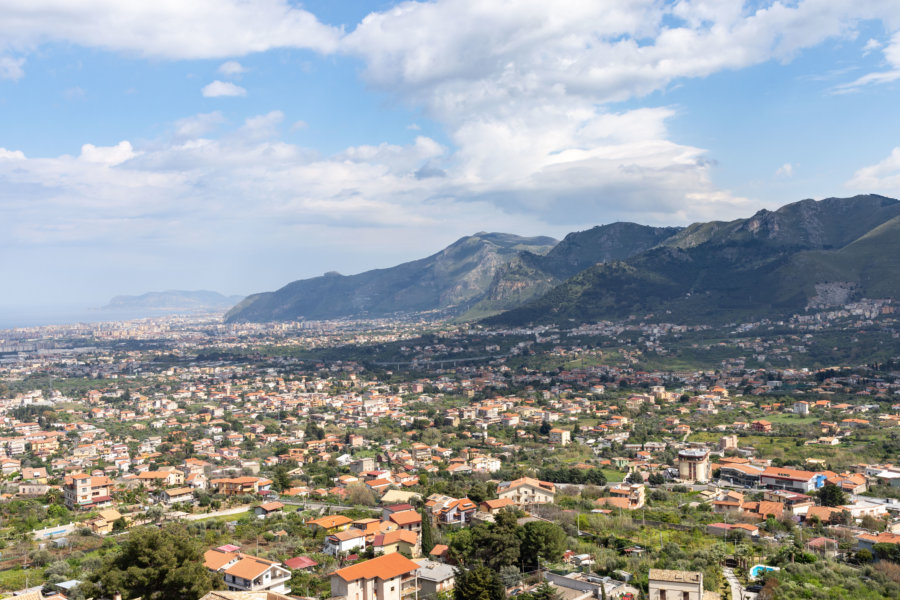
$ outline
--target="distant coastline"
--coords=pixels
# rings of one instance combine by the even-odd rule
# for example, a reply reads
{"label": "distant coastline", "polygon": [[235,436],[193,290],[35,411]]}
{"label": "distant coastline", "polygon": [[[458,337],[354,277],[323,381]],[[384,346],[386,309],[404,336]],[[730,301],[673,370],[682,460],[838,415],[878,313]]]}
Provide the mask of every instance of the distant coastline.
{"label": "distant coastline", "polygon": [[167,316],[177,314],[190,314],[194,312],[217,312],[211,310],[207,311],[167,310],[163,309],[154,311],[146,310],[120,310],[102,309],[98,307],[70,306],[16,306],[12,307],[4,306],[0,308],[0,330],[30,327],[35,327],[59,325],[68,325],[80,323],[94,323],[120,321]]}

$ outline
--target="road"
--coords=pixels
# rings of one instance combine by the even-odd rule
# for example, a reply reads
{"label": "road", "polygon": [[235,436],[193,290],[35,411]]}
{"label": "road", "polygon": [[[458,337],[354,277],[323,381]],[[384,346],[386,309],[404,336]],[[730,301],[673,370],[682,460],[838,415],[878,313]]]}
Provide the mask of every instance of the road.
{"label": "road", "polygon": [[731,588],[731,596],[732,600],[742,600],[744,591],[742,586],[731,568],[727,567],[723,567],[723,573]]}

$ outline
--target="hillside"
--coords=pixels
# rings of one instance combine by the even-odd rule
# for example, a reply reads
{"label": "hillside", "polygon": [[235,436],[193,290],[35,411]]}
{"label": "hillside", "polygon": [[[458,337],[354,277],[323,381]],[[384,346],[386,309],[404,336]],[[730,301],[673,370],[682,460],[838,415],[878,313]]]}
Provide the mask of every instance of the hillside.
{"label": "hillside", "polygon": [[519,325],[527,323],[581,322],[654,313],[658,318],[691,322],[717,321],[782,314],[813,306],[835,305],[860,297],[900,297],[900,235],[900,201],[872,195],[846,199],[804,200],[773,211],[763,210],[744,220],[693,224],[657,246],[625,260],[595,265],[523,306],[485,320],[493,325]]}
{"label": "hillside", "polygon": [[227,321],[261,321],[307,319],[327,319],[357,316],[386,316],[394,313],[439,310],[461,312],[481,299],[498,271],[525,251],[538,255],[545,253],[557,243],[550,237],[526,238],[509,234],[482,232],[459,240],[432,256],[385,269],[379,269],[348,276],[332,273],[318,277],[291,282],[277,291],[251,295],[226,315]]}

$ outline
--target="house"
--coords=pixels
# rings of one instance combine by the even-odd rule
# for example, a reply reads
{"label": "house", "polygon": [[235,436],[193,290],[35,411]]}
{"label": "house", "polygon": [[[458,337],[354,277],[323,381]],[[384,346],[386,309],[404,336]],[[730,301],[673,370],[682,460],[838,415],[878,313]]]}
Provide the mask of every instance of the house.
{"label": "house", "polygon": [[447,562],[448,554],[449,550],[449,546],[442,544],[436,544],[429,553],[429,557],[434,560],[441,562]]}
{"label": "house", "polygon": [[267,517],[282,512],[284,507],[283,503],[276,501],[265,503],[258,506],[254,509],[257,516],[260,517]]}
{"label": "house", "polygon": [[97,477],[88,475],[84,473],[75,473],[65,478],[63,487],[64,503],[71,511],[76,508],[85,509],[92,509],[110,505],[112,501],[111,492],[112,482],[108,477],[102,476]]}
{"label": "house", "polygon": [[210,482],[215,492],[228,496],[239,495],[257,494],[263,492],[268,492],[271,487],[272,481],[268,479],[250,476],[242,476],[244,477],[212,479]]}
{"label": "house", "polygon": [[453,589],[455,581],[455,572],[454,568],[441,562],[425,559],[415,561],[419,564],[418,581],[420,589],[419,596],[423,598],[437,598],[439,594],[444,594],[448,593]]}
{"label": "house", "polygon": [[171,505],[181,503],[193,503],[193,489],[189,487],[180,487],[163,490],[160,494],[161,501],[167,505]]}
{"label": "house", "polygon": [[284,563],[285,566],[293,571],[311,569],[319,565],[317,562],[305,556],[299,556],[286,560]]}
{"label": "house", "polygon": [[736,524],[722,523],[712,523],[707,526],[707,532],[713,535],[717,535],[724,536],[734,531],[739,531],[744,532],[751,537],[756,538],[759,536],[759,528],[755,525],[740,523]]}
{"label": "house", "polygon": [[469,524],[477,511],[477,505],[471,500],[467,498],[454,500],[446,504],[434,513],[439,524],[446,525],[460,525],[464,526]]}
{"label": "house", "polygon": [[172,469],[169,470],[145,471],[138,474],[138,479],[146,485],[155,487],[172,486],[184,486],[185,478],[183,471]]}
{"label": "house", "polygon": [[756,420],[751,423],[751,429],[755,432],[767,433],[772,431],[772,423],[766,420]]}
{"label": "house", "polygon": [[291,572],[279,563],[251,556],[243,555],[241,559],[224,570],[224,581],[229,590],[236,591],[272,591],[278,593],[289,593],[286,583],[291,579]]}
{"label": "house", "polygon": [[366,537],[365,532],[355,528],[352,528],[327,535],[325,539],[325,544],[323,549],[323,553],[336,556],[342,553],[349,553],[357,549],[362,549],[365,547]]}
{"label": "house", "polygon": [[254,592],[269,591],[277,593],[288,593],[287,583],[291,577],[291,572],[280,563],[237,552],[230,551],[220,548],[208,550],[204,555],[204,565],[208,570],[223,574],[225,584],[229,591],[250,591]]}
{"label": "house", "polygon": [[343,515],[328,515],[326,516],[311,520],[306,523],[314,532],[320,529],[328,533],[346,530],[350,526],[353,521],[348,517]]}
{"label": "house", "polygon": [[648,600],[704,600],[703,576],[702,572],[682,571],[650,568],[648,582]]}
{"label": "house", "polygon": [[857,549],[863,549],[871,551],[876,544],[900,544],[900,535],[888,532],[883,532],[876,534],[864,533],[857,536]]}
{"label": "house", "polygon": [[96,534],[103,535],[112,533],[115,522],[122,518],[121,512],[113,508],[105,509],[99,511],[97,516],[85,522],[88,527]]}
{"label": "house", "polygon": [[331,574],[331,596],[348,600],[403,600],[407,598],[414,598],[419,589],[417,578],[418,564],[397,553],[392,553],[340,569]]}
{"label": "house", "polygon": [[500,499],[508,498],[514,503],[519,506],[534,504],[553,503],[555,496],[555,486],[553,483],[541,481],[529,477],[525,477],[509,482],[501,482],[497,488],[497,494]]}
{"label": "house", "polygon": [[397,525],[399,529],[411,531],[418,536],[421,532],[421,516],[416,510],[403,510],[405,511],[394,512],[388,516],[387,520]]}
{"label": "house", "polygon": [[415,532],[404,530],[395,530],[374,536],[373,540],[371,545],[375,552],[379,552],[383,554],[388,554],[401,551],[404,555],[415,556],[419,554],[419,539]]}
{"label": "house", "polygon": [[479,511],[489,514],[495,514],[505,508],[514,506],[514,503],[508,498],[501,499],[487,500],[479,503]]}
{"label": "house", "polygon": [[609,491],[612,499],[622,499],[626,504],[622,507],[629,510],[633,510],[643,508],[645,503],[645,486],[642,484],[631,484],[621,483],[611,487]]}

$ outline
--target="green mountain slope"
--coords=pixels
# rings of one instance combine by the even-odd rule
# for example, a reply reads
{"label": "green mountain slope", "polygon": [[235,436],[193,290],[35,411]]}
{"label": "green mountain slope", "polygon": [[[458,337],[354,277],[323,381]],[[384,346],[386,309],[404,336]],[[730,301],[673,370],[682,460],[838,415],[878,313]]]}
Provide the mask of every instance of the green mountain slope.
{"label": "green mountain slope", "polygon": [[897,297],[900,286],[898,227],[900,202],[879,196],[860,196],[848,199],[806,200],[771,211],[761,211],[747,219],[691,225],[657,246],[624,261],[596,265],[522,306],[486,320],[491,325],[519,325],[527,323],[582,322],[652,313],[683,321],[725,320],[790,312],[818,302],[825,305],[857,297]]}
{"label": "green mountain slope", "polygon": [[460,312],[482,297],[499,269],[526,250],[538,254],[546,252],[556,244],[556,240],[548,237],[526,238],[509,234],[484,232],[465,237],[432,256],[386,269],[379,269],[349,276],[334,274],[293,282],[276,291],[252,295],[236,306],[226,316],[226,321],[265,321],[300,319],[327,319],[354,316],[384,316],[399,312],[410,312],[443,309]]}
{"label": "green mountain slope", "polygon": [[656,246],[670,238],[682,229],[677,227],[654,227],[625,222],[618,222],[612,224],[597,226],[585,231],[571,233],[544,256],[526,252],[498,270],[483,299],[461,317],[468,320],[480,318],[520,306],[529,300],[540,296],[572,276],[598,263],[626,259]]}

